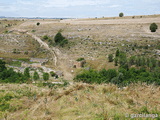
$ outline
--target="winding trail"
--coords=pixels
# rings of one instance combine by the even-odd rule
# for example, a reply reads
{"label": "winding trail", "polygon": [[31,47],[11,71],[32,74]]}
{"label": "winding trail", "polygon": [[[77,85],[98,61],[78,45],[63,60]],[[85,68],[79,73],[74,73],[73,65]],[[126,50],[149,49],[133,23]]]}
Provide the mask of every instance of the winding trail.
{"label": "winding trail", "polygon": [[49,51],[51,52],[52,56],[53,59],[54,57],[55,65],[56,66],[57,66],[57,62],[58,58],[55,51],[49,47],[47,43],[43,42],[40,38],[33,34],[28,32],[25,33],[27,34],[34,38],[41,46],[42,47],[43,47]]}
{"label": "winding trail", "polygon": [[43,41],[42,42],[41,38],[38,37],[34,34],[22,29],[21,29],[16,28],[12,29],[12,31],[20,33],[26,34],[30,36],[36,40],[40,45],[40,47],[42,47],[47,50],[51,53],[51,56],[53,60],[55,66],[58,70],[62,70],[64,75],[64,79],[69,80],[73,79],[73,75],[68,71],[69,69],[67,65],[68,63],[68,59],[67,55],[62,54],[60,50],[57,48],[53,47],[49,47],[49,45]]}

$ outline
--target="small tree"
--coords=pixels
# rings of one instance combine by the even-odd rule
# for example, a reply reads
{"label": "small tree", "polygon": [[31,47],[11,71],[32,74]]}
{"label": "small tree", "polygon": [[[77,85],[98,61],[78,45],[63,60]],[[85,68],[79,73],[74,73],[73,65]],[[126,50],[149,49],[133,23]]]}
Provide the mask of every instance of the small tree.
{"label": "small tree", "polygon": [[54,40],[56,44],[58,44],[62,42],[62,41],[66,38],[62,36],[61,32],[59,32],[55,35]]}
{"label": "small tree", "polygon": [[116,57],[118,57],[120,52],[118,48],[116,51]]}
{"label": "small tree", "polygon": [[50,74],[53,78],[56,74],[52,71],[51,70]]}
{"label": "small tree", "polygon": [[39,79],[39,75],[35,70],[33,78],[34,80],[38,80]]}
{"label": "small tree", "polygon": [[28,78],[30,78],[29,68],[25,68],[24,72],[24,76]]}
{"label": "small tree", "polygon": [[113,62],[113,54],[109,54],[108,57],[109,62]]}
{"label": "small tree", "polygon": [[54,40],[56,44],[57,45],[61,45],[59,46],[64,47],[65,44],[68,44],[68,40],[66,39],[65,38],[61,33],[62,30],[61,30],[55,35]]}
{"label": "small tree", "polygon": [[156,23],[152,23],[150,26],[151,33],[152,32],[157,32],[155,31],[159,28],[158,27]]}
{"label": "small tree", "polygon": [[39,24],[41,23],[37,22],[37,26],[41,25]]}
{"label": "small tree", "polygon": [[0,60],[0,73],[5,70],[7,69],[5,65],[6,63],[4,61]]}
{"label": "small tree", "polygon": [[115,66],[118,66],[118,60],[117,56],[114,60],[115,64]]}
{"label": "small tree", "polygon": [[123,17],[125,15],[122,13],[123,12],[119,13],[119,17]]}
{"label": "small tree", "polygon": [[49,74],[47,73],[43,73],[43,78],[45,81],[49,80]]}

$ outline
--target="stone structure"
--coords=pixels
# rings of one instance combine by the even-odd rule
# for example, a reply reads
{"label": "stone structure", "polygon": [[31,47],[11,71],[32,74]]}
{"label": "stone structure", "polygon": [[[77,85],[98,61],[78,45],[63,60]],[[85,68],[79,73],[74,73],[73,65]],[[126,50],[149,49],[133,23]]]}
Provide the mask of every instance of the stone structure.
{"label": "stone structure", "polygon": [[64,76],[62,71],[56,71],[55,74],[59,77],[63,77]]}
{"label": "stone structure", "polygon": [[74,68],[81,68],[85,66],[83,65],[87,62],[84,60],[80,61],[75,61],[73,65]]}

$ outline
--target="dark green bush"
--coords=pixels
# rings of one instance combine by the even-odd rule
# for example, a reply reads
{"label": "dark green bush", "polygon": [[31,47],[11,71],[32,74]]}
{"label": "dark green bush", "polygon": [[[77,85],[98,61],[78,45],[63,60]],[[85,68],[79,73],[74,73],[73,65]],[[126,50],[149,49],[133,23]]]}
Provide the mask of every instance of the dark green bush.
{"label": "dark green bush", "polygon": [[47,73],[43,73],[43,78],[45,81],[49,80],[49,74]]}
{"label": "dark green bush", "polygon": [[158,30],[158,25],[156,23],[152,23],[150,26],[151,33],[152,32],[156,32],[157,28]]}
{"label": "dark green bush", "polygon": [[43,38],[43,40],[48,40],[50,38],[46,35],[44,35]]}
{"label": "dark green bush", "polygon": [[125,15],[122,13],[123,12],[119,13],[119,17],[123,17]]}
{"label": "dark green bush", "polygon": [[4,63],[1,59],[0,62],[0,83],[23,83],[27,81],[29,79],[21,73],[19,73],[15,72],[12,68],[8,69],[6,68],[5,63],[5,61]]}
{"label": "dark green bush", "polygon": [[38,21],[36,25],[39,26],[40,24]]}
{"label": "dark green bush", "polygon": [[64,47],[64,45],[68,44],[68,40],[60,33],[62,32],[59,32],[55,35],[54,40],[56,44],[57,45],[61,45],[59,46]]}
{"label": "dark green bush", "polygon": [[82,61],[86,59],[83,58],[79,58],[75,61]]}
{"label": "dark green bush", "polygon": [[113,54],[109,54],[108,56],[108,60],[109,62],[113,62],[114,58],[113,60]]}

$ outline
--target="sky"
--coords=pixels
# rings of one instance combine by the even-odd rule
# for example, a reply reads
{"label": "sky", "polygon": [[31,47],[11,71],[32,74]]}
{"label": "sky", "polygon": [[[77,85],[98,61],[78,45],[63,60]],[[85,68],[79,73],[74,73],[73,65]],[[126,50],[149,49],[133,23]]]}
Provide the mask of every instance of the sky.
{"label": "sky", "polygon": [[120,12],[123,12],[125,16],[143,15],[160,14],[160,0],[0,0],[0,16],[13,17],[38,17],[59,18],[84,18],[103,17],[107,17],[118,16]]}

